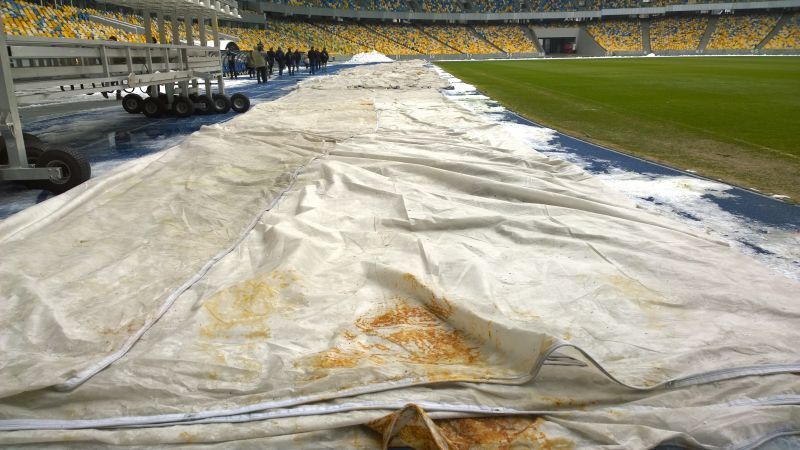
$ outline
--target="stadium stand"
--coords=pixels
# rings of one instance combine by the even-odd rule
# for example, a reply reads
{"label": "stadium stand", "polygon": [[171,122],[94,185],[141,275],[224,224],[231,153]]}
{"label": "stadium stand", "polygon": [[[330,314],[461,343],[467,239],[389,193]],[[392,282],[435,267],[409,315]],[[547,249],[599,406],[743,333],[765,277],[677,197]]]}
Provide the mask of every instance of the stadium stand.
{"label": "stadium stand", "polygon": [[360,10],[361,8],[360,2],[353,0],[288,0],[287,4],[291,6],[306,6],[322,8],[343,9]]}
{"label": "stadium stand", "polygon": [[327,32],[321,26],[306,22],[274,20],[269,20],[265,32],[265,44],[266,48],[281,46],[284,50],[288,47],[294,49],[298,48],[307,49],[312,45],[318,48],[326,47],[330,53],[343,54],[351,54],[366,51],[367,49],[334,33]]}
{"label": "stadium stand", "polygon": [[642,6],[640,0],[602,0],[601,4],[603,8],[611,9],[622,8],[633,8]]}
{"label": "stadium stand", "polygon": [[477,33],[496,47],[507,53],[518,53],[537,52],[536,48],[519,25],[476,25],[474,28]]}
{"label": "stadium stand", "polygon": [[515,9],[515,3],[511,0],[477,0],[472,2],[474,12],[487,13],[502,13],[513,12]]}
{"label": "stadium stand", "polygon": [[413,49],[417,53],[429,55],[444,54],[451,54],[455,51],[441,42],[426,34],[417,28],[411,25],[391,24],[379,23],[366,26],[378,34],[386,37],[409,49]]}
{"label": "stadium stand", "polygon": [[422,26],[422,30],[427,34],[451,47],[461,53],[473,54],[499,53],[497,49],[493,47],[483,39],[478,36],[467,26],[446,25],[436,26]]}
{"label": "stadium stand", "polygon": [[312,45],[318,48],[326,46],[331,54],[352,54],[363,50],[363,48],[339,36],[329,33],[317,26],[307,22],[299,21],[287,21],[271,19],[266,22],[264,30],[244,28],[222,27],[221,32],[237,38],[237,44],[241,50],[250,50],[256,47],[260,41],[267,49],[271,47],[276,49],[280,47],[284,50],[288,48],[306,50]]}
{"label": "stadium stand", "polygon": [[57,38],[90,39],[103,40],[113,36],[122,41],[139,42],[145,42],[141,36],[129,33],[114,27],[92,22],[89,15],[99,13],[90,9],[82,10],[76,7],[64,5],[57,8],[49,5],[38,5],[22,1],[4,1],[0,7],[7,34],[18,36],[31,36]]}
{"label": "stadium stand", "polygon": [[533,22],[529,24],[529,27],[544,28],[577,28],[580,24],[577,22],[573,21],[555,20],[557,21],[537,22]]}
{"label": "stadium stand", "polygon": [[582,10],[587,9],[579,7],[577,0],[539,0],[534,2],[535,6],[533,10],[537,11],[546,12],[563,11]]}
{"label": "stadium stand", "polygon": [[[525,33],[525,27],[540,28],[584,27],[606,52],[639,52],[645,49],[640,20],[612,19],[585,23],[561,20],[534,22],[527,25],[505,24],[446,25],[375,22],[346,22],[315,19],[296,20],[268,18],[262,23],[237,26],[233,23],[221,28],[222,33],[235,37],[241,50],[250,50],[261,41],[267,48],[274,47],[308,49],[310,45],[327,48],[331,54],[351,54],[374,50],[390,55],[422,55],[518,53],[536,52],[536,46]],[[145,42],[141,33],[97,22],[97,16],[142,28],[144,20],[141,16],[116,9],[79,8],[74,6],[32,3],[20,0],[1,0],[0,7],[7,33],[11,35],[105,40],[113,37],[120,41]],[[720,16],[706,48],[710,50],[751,50],[762,44],[764,49],[800,49],[800,13],[792,12],[779,23],[780,13],[750,13]],[[654,17],[649,26],[649,44],[652,51],[696,51],[709,25],[709,18],[697,15]],[[452,12],[461,9],[460,2],[444,0],[288,0],[294,2],[313,2],[317,6],[336,8],[381,8],[402,11],[417,9]],[[476,3],[466,2],[471,11],[504,12],[523,4],[543,10],[572,8],[578,6],[591,7],[599,2],[576,0],[538,0],[532,4],[513,0],[481,0]],[[602,0],[603,8],[637,6],[640,0]],[[157,22],[152,20],[151,35],[158,37]],[[199,40],[199,28],[196,23],[192,28],[195,40]],[[171,24],[166,22],[166,34],[172,36]],[[178,32],[184,37],[184,25],[181,21]],[[777,26],[778,28],[768,42],[763,42]]]}
{"label": "stadium stand", "polygon": [[765,44],[764,49],[800,49],[800,13],[792,13],[781,29]]}
{"label": "stadium stand", "polygon": [[419,11],[433,13],[451,13],[464,12],[459,2],[451,0],[417,0],[417,4],[420,5]]}
{"label": "stadium stand", "polygon": [[399,12],[409,11],[410,8],[406,2],[402,0],[364,0],[363,4],[366,10],[381,10]]}
{"label": "stadium stand", "polygon": [[754,49],[767,35],[775,26],[779,20],[779,16],[774,14],[745,14],[741,15],[728,15],[720,17],[706,49],[723,50],[728,49],[749,50]]}
{"label": "stadium stand", "polygon": [[641,28],[640,24],[638,20],[603,20],[587,24],[586,29],[595,40],[605,49],[610,52],[631,51],[643,51]]}
{"label": "stadium stand", "polygon": [[677,16],[675,17],[662,17],[653,19],[650,24],[650,44],[652,50],[697,50],[708,25],[708,19],[705,17],[689,17]]}
{"label": "stadium stand", "polygon": [[410,48],[400,44],[383,34],[377,33],[371,30],[367,27],[359,24],[351,24],[337,23],[335,24],[328,23],[318,25],[326,31],[332,34],[340,37],[356,45],[359,51],[368,51],[375,50],[382,53],[392,55],[407,55],[420,53]]}

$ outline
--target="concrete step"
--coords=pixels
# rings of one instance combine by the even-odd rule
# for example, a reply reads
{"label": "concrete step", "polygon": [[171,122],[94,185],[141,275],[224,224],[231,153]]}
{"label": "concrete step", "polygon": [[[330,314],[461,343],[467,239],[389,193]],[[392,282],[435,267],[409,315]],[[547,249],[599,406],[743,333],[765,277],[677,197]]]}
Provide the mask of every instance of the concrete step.
{"label": "concrete step", "polygon": [[705,51],[710,39],[714,32],[716,28],[719,17],[715,15],[709,17],[708,24],[704,34],[701,39],[699,45],[698,50]]}
{"label": "concrete step", "polygon": [[533,29],[525,25],[520,25],[525,33],[526,37],[532,41],[537,51],[538,52],[544,55],[544,51],[540,44],[537,36]]}
{"label": "concrete step", "polygon": [[765,37],[757,46],[756,48],[760,50],[781,30],[791,17],[791,14],[782,14],[775,26]]}
{"label": "concrete step", "polygon": [[504,53],[508,53],[506,50],[501,48],[492,42],[490,41],[474,29],[474,27],[470,26],[469,25],[469,29],[473,36],[489,45],[493,48],[497,49],[499,52]]}

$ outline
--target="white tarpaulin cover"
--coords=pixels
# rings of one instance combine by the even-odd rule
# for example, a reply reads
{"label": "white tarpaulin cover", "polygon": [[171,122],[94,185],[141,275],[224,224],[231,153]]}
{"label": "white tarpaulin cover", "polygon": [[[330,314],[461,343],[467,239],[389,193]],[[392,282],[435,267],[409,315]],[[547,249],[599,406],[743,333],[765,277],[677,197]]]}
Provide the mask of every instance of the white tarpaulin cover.
{"label": "white tarpaulin cover", "polygon": [[332,447],[395,445],[472,447],[511,443],[557,448],[596,446],[643,448],[663,442],[713,447],[746,447],[777,436],[800,433],[800,286],[715,241],[643,210],[569,163],[544,157],[494,124],[444,97],[440,90],[448,84],[421,61],[357,67],[305,82],[290,94],[222,124],[202,128],[175,148],[131,163],[0,223],[0,444],[85,445],[89,442],[152,445],[175,443]]}

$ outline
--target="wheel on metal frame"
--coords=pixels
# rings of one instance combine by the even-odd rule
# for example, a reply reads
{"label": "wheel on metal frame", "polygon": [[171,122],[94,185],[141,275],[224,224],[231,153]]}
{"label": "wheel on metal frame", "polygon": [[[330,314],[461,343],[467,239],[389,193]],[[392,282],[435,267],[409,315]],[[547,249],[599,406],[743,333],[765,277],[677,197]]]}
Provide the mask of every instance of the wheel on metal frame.
{"label": "wheel on metal frame", "polygon": [[144,101],[138,94],[131,93],[122,98],[122,103],[123,109],[127,112],[132,114],[136,114],[141,113]]}
{"label": "wheel on metal frame", "polygon": [[214,105],[215,111],[220,114],[224,114],[230,111],[231,107],[231,102],[229,97],[223,94],[217,94],[213,94],[212,98]]}
{"label": "wheel on metal frame", "polygon": [[237,93],[232,95],[230,99],[231,101],[231,107],[235,112],[240,113],[246,112],[250,108],[250,103],[249,99],[245,95],[240,93]]}
{"label": "wheel on metal frame", "polygon": [[[166,93],[159,93],[157,97],[160,102],[161,103],[164,110],[165,111],[170,111],[170,107],[168,99],[169,98]],[[175,98],[173,95],[173,99]]]}
{"label": "wheel on metal frame", "polygon": [[185,118],[191,116],[194,112],[195,108],[194,104],[188,97],[182,96],[176,96],[172,104],[172,112],[178,117]]}
{"label": "wheel on metal frame", "polygon": [[36,167],[57,167],[61,168],[61,177],[57,179],[41,180],[32,181],[26,184],[30,186],[47,190],[55,194],[60,194],[88,180],[91,176],[91,169],[89,164],[83,155],[78,152],[71,149],[62,149],[50,148],[41,153],[36,163]]}
{"label": "wheel on metal frame", "polygon": [[[46,147],[46,143],[34,135],[27,133],[23,133],[23,139],[26,150],[28,162],[30,164],[34,164],[43,151],[42,149]],[[0,136],[0,164],[8,164],[8,155],[6,149],[6,144],[4,139]]]}
{"label": "wheel on metal frame", "polygon": [[195,113],[201,115],[205,115],[213,113],[216,111],[213,100],[207,95],[203,94],[198,96],[194,99]]}
{"label": "wheel on metal frame", "polygon": [[148,97],[143,101],[142,108],[142,113],[146,116],[150,118],[157,118],[162,116],[165,112],[164,107],[162,103],[158,98],[154,97]]}

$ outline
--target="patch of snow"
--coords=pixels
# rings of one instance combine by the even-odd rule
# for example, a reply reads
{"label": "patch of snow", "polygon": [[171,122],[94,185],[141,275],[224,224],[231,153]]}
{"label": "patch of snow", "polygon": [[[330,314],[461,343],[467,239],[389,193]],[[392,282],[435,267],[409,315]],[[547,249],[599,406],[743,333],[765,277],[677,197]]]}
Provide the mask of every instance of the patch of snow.
{"label": "patch of snow", "polygon": [[347,64],[363,64],[372,63],[389,62],[393,62],[393,60],[381,53],[374,50],[367,53],[361,53],[353,55]]}

